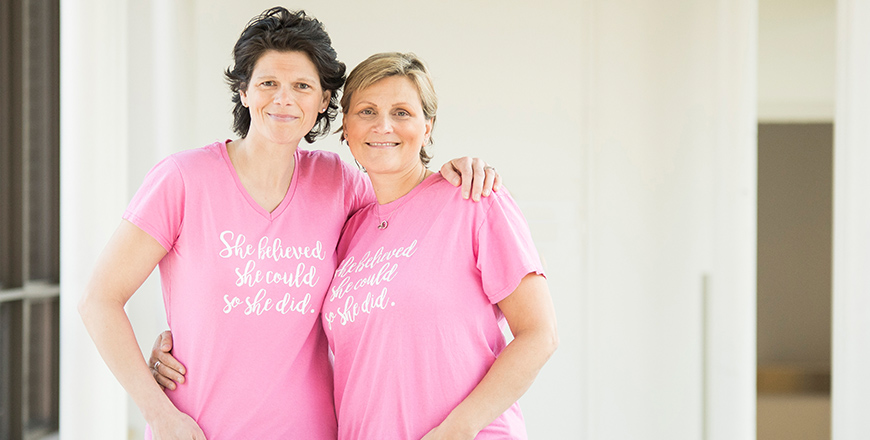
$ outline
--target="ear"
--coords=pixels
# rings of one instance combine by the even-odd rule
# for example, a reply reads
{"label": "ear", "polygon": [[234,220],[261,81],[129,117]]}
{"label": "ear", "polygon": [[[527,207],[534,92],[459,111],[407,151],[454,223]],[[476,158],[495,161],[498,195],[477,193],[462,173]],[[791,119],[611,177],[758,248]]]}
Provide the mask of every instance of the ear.
{"label": "ear", "polygon": [[426,129],[425,132],[424,137],[425,143],[424,141],[424,146],[429,144],[429,140],[434,126],[435,119],[434,115],[433,118],[427,120],[425,124]]}
{"label": "ear", "polygon": [[243,106],[247,108],[248,106],[247,101],[247,97],[246,92],[244,89],[240,89],[239,91],[240,97],[240,101]]}
{"label": "ear", "polygon": [[323,98],[321,102],[320,108],[324,109],[328,108],[329,102],[331,98],[331,92],[329,91],[324,91],[323,94]]}

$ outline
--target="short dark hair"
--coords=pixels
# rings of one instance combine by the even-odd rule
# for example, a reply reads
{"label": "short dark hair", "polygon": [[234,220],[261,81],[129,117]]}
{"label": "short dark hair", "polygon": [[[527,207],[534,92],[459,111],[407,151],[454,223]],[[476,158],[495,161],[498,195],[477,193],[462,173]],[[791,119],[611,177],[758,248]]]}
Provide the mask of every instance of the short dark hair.
{"label": "short dark hair", "polygon": [[325,91],[330,92],[330,99],[325,112],[319,113],[313,129],[305,136],[305,140],[310,143],[320,136],[328,134],[330,130],[330,124],[336,117],[338,110],[338,92],[344,84],[346,67],[338,59],[330,39],[321,22],[302,11],[292,12],[282,7],[274,7],[265,11],[250,21],[242,32],[233,49],[234,64],[226,70],[225,75],[232,92],[233,111],[234,119],[233,128],[236,133],[243,138],[247,136],[251,121],[250,110],[242,105],[240,91],[247,89],[255,65],[265,52],[272,50],[283,52],[294,51],[305,53],[317,69],[321,87]]}

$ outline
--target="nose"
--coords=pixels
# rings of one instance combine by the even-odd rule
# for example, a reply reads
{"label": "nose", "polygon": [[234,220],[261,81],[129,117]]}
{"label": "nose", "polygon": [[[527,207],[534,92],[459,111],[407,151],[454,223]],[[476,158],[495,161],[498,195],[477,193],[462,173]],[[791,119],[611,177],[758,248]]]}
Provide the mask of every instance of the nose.
{"label": "nose", "polygon": [[291,105],[294,101],[293,96],[291,88],[282,86],[277,89],[273,97],[273,102],[280,105]]}
{"label": "nose", "polygon": [[376,122],[375,120],[374,129],[376,133],[387,134],[392,133],[392,122],[389,114],[385,112],[385,113],[378,116]]}

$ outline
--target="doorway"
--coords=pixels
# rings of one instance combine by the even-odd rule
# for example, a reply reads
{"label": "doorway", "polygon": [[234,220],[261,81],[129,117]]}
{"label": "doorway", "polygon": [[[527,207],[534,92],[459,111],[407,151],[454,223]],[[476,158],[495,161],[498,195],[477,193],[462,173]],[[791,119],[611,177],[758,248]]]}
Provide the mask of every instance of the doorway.
{"label": "doorway", "polygon": [[833,123],[767,123],[758,126],[758,179],[757,366],[758,370],[757,440],[830,440],[831,409],[830,398],[831,370],[831,288],[833,161]]}

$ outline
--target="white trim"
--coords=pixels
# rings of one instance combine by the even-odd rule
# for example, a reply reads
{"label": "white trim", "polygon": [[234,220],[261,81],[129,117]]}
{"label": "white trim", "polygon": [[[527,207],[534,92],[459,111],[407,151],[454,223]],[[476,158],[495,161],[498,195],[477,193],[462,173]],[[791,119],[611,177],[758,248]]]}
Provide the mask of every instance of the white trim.
{"label": "white trim", "polygon": [[837,107],[835,123],[834,162],[833,271],[832,396],[832,436],[838,440],[870,438],[870,419],[865,415],[870,403],[870,321],[870,225],[870,198],[867,193],[870,186],[870,127],[867,123],[870,118],[870,52],[870,3],[865,0],[838,0],[837,5],[838,10],[837,71]]}

